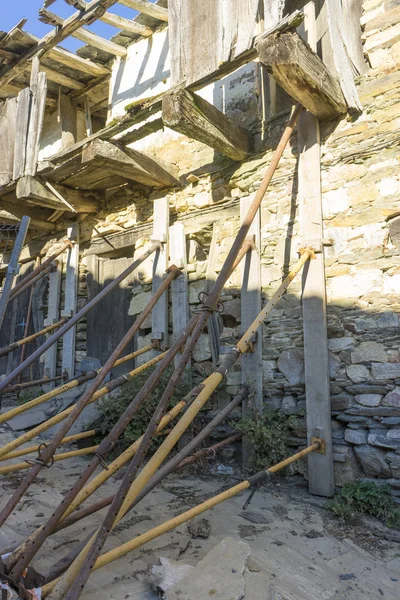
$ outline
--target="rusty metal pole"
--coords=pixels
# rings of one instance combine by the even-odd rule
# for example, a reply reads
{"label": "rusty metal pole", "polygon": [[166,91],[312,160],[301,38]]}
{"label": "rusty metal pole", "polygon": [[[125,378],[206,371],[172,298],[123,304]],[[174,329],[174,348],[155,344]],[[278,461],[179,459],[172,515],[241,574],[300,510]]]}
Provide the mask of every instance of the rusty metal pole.
{"label": "rusty metal pole", "polygon": [[[23,338],[25,338],[29,335],[29,331],[32,317],[32,309],[33,297],[35,289],[35,284],[33,284],[31,288],[28,305],[27,312],[26,323],[24,329]],[[21,351],[19,362],[21,364],[25,357],[27,347],[23,344]],[[18,382],[21,382],[22,374],[19,377]]]}
{"label": "rusty metal pole", "polygon": [[111,529],[113,522],[112,517],[118,514],[124,500],[124,496],[136,476],[140,464],[146,453],[153,435],[163,414],[191,356],[191,354],[210,315],[215,311],[224,286],[231,273],[239,252],[245,240],[251,225],[264,197],[282,155],[289,141],[303,107],[297,103],[276,149],[258,190],[241,225],[223,266],[210,293],[203,304],[203,310],[197,322],[190,340],[187,344],[179,363],[170,380],[143,438],[142,442],[135,455],[127,471],[120,487],[120,494],[116,497],[107,514],[101,527],[82,564],[78,576],[65,596],[65,600],[77,600],[80,596],[95,561],[99,555]]}
{"label": "rusty metal pole", "polygon": [[[3,394],[20,391],[27,388],[58,381],[66,380],[68,376],[65,372],[61,375],[50,378],[43,378],[39,380],[29,381],[31,382],[25,382],[19,383],[9,387],[4,390]],[[23,408],[23,405],[20,407]]]}
{"label": "rusty metal pole", "polygon": [[70,240],[66,240],[59,249],[49,257],[40,265],[36,268],[28,275],[21,280],[13,289],[10,298],[13,298],[21,288],[26,286],[27,283],[32,281],[36,276],[44,270],[61,254],[68,248],[72,248],[72,243]]}
{"label": "rusty metal pole", "polygon": [[39,331],[10,344],[0,349],[0,357],[5,356],[22,346],[33,341],[39,337],[48,333],[61,326],[68,321],[68,317],[64,317],[59,321],[50,325]]}
{"label": "rusty metal pole", "polygon": [[10,300],[13,300],[25,291],[35,284],[41,279],[47,275],[55,269],[57,264],[58,264],[58,261],[53,261],[55,262],[51,264],[45,269],[41,272],[37,274],[35,278],[28,282],[14,293],[10,296]]}
{"label": "rusty metal pole", "polygon": [[[34,465],[1,512],[0,517],[0,523],[2,526],[34,480],[36,476],[40,471],[52,458],[59,444],[76,420],[90,400],[93,395],[111,370],[126,346],[132,339],[162,294],[167,290],[169,285],[174,278],[182,273],[174,266],[172,266],[163,282],[146,307],[139,316],[118,345],[92,383],[75,405],[73,410],[62,426],[55,435],[41,455],[41,461]],[[101,461],[100,453],[97,459],[97,464]]]}
{"label": "rusty metal pole", "polygon": [[[20,373],[21,373],[36,360],[79,321],[113,289],[117,286],[145,260],[154,252],[159,248],[159,243],[155,242],[136,260],[130,266],[111,282],[96,296],[71,318],[56,332],[51,336],[34,352],[9,375],[0,383],[0,393],[16,379]],[[69,246],[72,243],[68,241]]]}

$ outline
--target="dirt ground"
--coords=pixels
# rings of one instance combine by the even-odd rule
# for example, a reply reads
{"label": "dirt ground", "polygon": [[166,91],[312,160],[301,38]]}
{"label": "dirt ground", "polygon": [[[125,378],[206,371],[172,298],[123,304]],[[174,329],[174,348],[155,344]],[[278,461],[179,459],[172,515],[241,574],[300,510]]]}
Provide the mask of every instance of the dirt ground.
{"label": "dirt ground", "polygon": [[[82,598],[86,600],[147,600],[159,598],[158,593],[152,590],[148,580],[153,564],[159,564],[159,558],[164,557],[195,565],[215,546],[226,537],[248,542],[251,552],[243,576],[245,580],[245,600],[375,600],[400,600],[400,544],[377,536],[363,522],[345,526],[321,506],[322,501],[308,495],[306,482],[300,478],[279,479],[257,492],[247,510],[243,512],[243,505],[248,496],[248,491],[218,506],[204,515],[211,523],[209,538],[193,538],[185,525],[154,540],[136,551],[92,574]],[[125,542],[238,482],[236,478],[224,476],[202,477],[172,475],[136,507],[108,539],[106,550]],[[87,461],[83,457],[55,463],[50,469],[44,469],[0,532],[0,550],[5,550],[14,546],[45,520],[77,477]],[[35,568],[44,573],[100,522],[102,512],[52,536],[44,546],[34,562]],[[21,472],[1,477],[0,484],[2,506],[25,473]],[[108,496],[116,485],[112,478],[93,498]],[[0,431],[2,443],[15,436],[5,426]]]}

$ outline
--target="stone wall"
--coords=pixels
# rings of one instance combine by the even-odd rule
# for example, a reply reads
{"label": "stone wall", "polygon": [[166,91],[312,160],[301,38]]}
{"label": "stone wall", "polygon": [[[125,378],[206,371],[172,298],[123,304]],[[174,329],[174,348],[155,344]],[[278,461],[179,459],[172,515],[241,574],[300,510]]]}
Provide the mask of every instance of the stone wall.
{"label": "stone wall", "polygon": [[[386,479],[392,486],[395,494],[400,495],[400,355],[399,351],[400,275],[400,192],[398,136],[400,121],[400,9],[396,1],[367,0],[362,20],[365,49],[371,68],[357,83],[364,111],[356,120],[347,118],[322,125],[322,182],[325,237],[330,245],[325,249],[326,265],[333,435],[336,484],[340,485],[359,477]],[[219,206],[227,210],[215,214],[219,248],[218,271],[239,227],[239,199],[254,193],[269,162],[287,115],[271,120],[262,153],[241,164],[235,164],[214,153],[212,149],[175,133],[161,132],[135,146],[178,165],[184,186],[180,189],[167,190],[171,209],[171,222],[178,220],[190,225],[187,231],[189,298],[191,313],[197,307],[199,291],[203,289],[211,235],[212,214]],[[279,408],[296,419],[289,442],[296,449],[306,441],[302,320],[300,299],[301,281],[297,279],[263,326],[263,360],[265,408]],[[297,152],[295,136],[284,155],[261,209],[261,258],[263,298],[269,298],[280,282],[282,275],[297,258],[297,250],[300,245],[297,198]],[[148,224],[151,230],[153,193],[131,183],[108,195],[106,205],[96,218],[96,231],[90,217],[81,224],[81,236],[88,248],[93,235],[119,232]],[[262,136],[258,66],[229,77],[232,88],[246,80],[247,100],[234,94],[226,112],[250,128],[260,145]],[[240,274],[239,270],[232,275],[221,299],[224,306],[221,341],[223,346],[232,346],[238,338],[240,327]],[[193,379],[195,383],[212,371],[211,354],[206,332],[194,354]],[[151,270],[148,265],[143,268],[133,292],[132,311],[138,310],[150,291]],[[216,394],[208,409],[224,404],[237,390],[241,380],[239,368],[228,376],[225,387]],[[150,336],[150,323],[139,333],[138,346],[147,344]],[[84,248],[80,294],[84,302]],[[145,234],[134,250],[140,253],[146,239]],[[83,346],[85,331],[82,325],[80,339]]]}

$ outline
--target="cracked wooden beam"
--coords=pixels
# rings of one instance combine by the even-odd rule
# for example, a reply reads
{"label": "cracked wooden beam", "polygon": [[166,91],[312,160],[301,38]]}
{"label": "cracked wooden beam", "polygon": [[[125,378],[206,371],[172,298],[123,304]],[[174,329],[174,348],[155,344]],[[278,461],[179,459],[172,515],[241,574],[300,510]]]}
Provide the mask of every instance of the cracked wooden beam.
{"label": "cracked wooden beam", "polygon": [[338,82],[318,56],[304,40],[295,32],[273,34],[258,42],[256,47],[261,61],[267,68],[279,85],[292,97],[323,122],[347,112],[346,102]]}
{"label": "cracked wooden beam", "polygon": [[95,139],[87,144],[83,149],[82,154],[82,165],[89,164],[115,175],[147,185],[157,187],[161,187],[178,184],[177,171],[172,165],[168,165],[159,161],[154,158],[138,152],[132,149],[122,147],[122,145],[115,144],[98,139]]}
{"label": "cracked wooden beam", "polygon": [[162,102],[162,118],[165,125],[189,137],[197,140],[211,147],[234,160],[244,160],[249,154],[251,150],[251,139],[248,131],[232,122],[228,117],[207,101],[198,95],[190,92],[186,88],[164,94]]}
{"label": "cracked wooden beam", "polygon": [[97,212],[99,207],[97,200],[92,197],[86,197],[83,192],[64,186],[55,184],[48,187],[45,181],[31,176],[24,176],[18,180],[16,190],[16,196],[18,200],[23,200],[29,204],[33,204],[55,210],[60,210],[72,212],[83,213]]}

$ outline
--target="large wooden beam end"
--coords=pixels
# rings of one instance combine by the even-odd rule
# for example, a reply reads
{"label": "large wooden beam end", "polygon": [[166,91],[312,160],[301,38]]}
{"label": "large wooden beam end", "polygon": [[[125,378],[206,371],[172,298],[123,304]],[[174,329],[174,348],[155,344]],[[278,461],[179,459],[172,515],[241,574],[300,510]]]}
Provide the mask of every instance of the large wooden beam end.
{"label": "large wooden beam end", "polygon": [[302,38],[295,32],[287,32],[281,34],[277,33],[267,37],[257,44],[257,50],[261,61],[267,68],[277,82],[285,91],[319,119],[324,122],[348,111],[339,83],[318,56]]}
{"label": "large wooden beam end", "polygon": [[185,89],[179,89],[164,95],[162,102],[162,117],[165,125],[189,137],[197,140],[211,147],[234,160],[240,161],[245,159],[251,151],[251,139],[247,130],[235,124],[224,114],[211,104],[196,94],[192,93]]}

